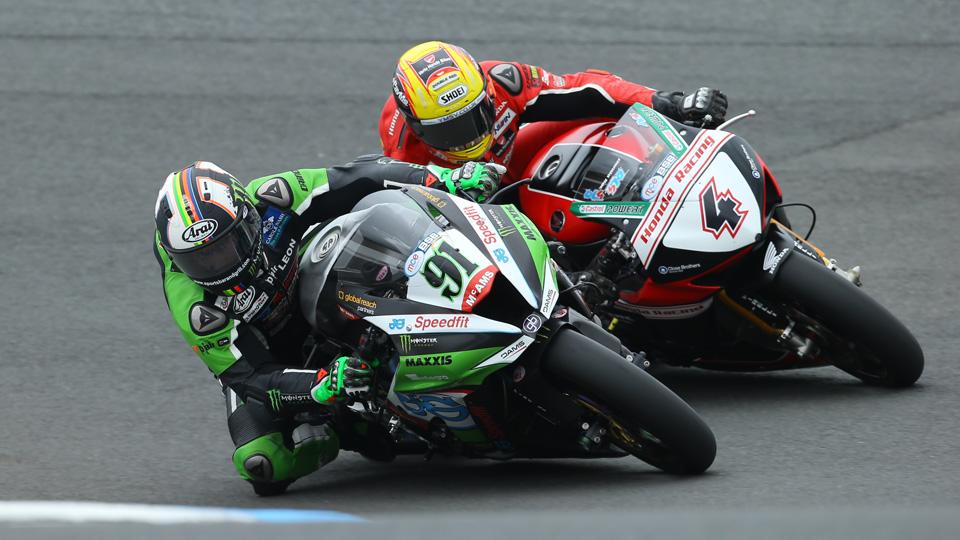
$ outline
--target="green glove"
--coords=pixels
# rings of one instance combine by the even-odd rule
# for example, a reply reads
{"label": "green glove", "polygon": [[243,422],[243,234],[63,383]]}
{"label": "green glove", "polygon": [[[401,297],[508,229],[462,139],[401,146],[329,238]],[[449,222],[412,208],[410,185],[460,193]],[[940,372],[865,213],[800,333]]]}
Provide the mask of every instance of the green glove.
{"label": "green glove", "polygon": [[331,403],[349,396],[366,393],[369,389],[372,375],[372,368],[370,364],[357,358],[343,356],[336,359],[325,369],[320,370],[317,375],[318,382],[311,390],[312,398],[319,403]]}
{"label": "green glove", "polygon": [[434,165],[430,165],[426,168],[443,183],[451,194],[455,194],[459,191],[477,190],[481,193],[476,198],[477,202],[482,202],[490,197],[498,189],[501,177],[507,171],[504,166],[493,163],[468,162],[458,169],[448,169]]}

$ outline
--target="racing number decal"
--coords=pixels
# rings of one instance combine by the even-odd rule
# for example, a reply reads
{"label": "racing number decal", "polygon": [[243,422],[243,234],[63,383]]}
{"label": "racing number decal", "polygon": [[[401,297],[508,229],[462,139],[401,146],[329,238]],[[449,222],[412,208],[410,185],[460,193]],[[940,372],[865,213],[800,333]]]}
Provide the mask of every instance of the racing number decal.
{"label": "racing number decal", "polygon": [[441,289],[441,294],[452,301],[459,295],[462,289],[464,276],[470,276],[477,270],[478,265],[472,262],[446,242],[441,242],[435,250],[436,254],[425,262],[423,268],[424,277],[431,286]]}

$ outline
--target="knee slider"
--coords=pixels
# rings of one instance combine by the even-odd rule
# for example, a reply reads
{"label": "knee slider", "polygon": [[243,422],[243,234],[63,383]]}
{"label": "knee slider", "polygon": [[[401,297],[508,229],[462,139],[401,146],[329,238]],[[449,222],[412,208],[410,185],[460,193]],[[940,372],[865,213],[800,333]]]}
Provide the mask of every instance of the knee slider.
{"label": "knee slider", "polygon": [[282,481],[288,479],[294,464],[293,453],[284,444],[282,435],[278,433],[271,433],[252,440],[236,449],[233,455],[233,462],[241,478],[249,481],[262,482]]}

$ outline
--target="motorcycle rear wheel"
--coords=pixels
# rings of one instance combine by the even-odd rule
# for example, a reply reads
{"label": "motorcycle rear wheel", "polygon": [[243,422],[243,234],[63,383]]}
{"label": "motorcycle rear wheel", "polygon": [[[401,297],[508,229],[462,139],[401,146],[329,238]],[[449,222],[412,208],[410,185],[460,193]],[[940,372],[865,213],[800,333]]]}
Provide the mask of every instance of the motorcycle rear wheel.
{"label": "motorcycle rear wheel", "polygon": [[716,453],[716,442],[712,431],[691,407],[665,386],[638,367],[630,363],[617,354],[572,329],[564,328],[554,337],[541,362],[541,370],[560,387],[581,395],[597,405],[596,409],[610,419],[610,431],[618,446],[657,468],[675,474],[698,474],[704,472],[713,463]]}
{"label": "motorcycle rear wheel", "polygon": [[797,305],[799,311],[813,320],[812,330],[817,331],[816,326],[823,325],[819,334],[823,354],[830,363],[869,384],[891,387],[904,387],[912,385],[922,373],[924,366],[923,352],[917,340],[907,328],[887,310],[862,290],[823,265],[804,256],[795,254],[784,260],[772,286],[775,294],[790,303]]}

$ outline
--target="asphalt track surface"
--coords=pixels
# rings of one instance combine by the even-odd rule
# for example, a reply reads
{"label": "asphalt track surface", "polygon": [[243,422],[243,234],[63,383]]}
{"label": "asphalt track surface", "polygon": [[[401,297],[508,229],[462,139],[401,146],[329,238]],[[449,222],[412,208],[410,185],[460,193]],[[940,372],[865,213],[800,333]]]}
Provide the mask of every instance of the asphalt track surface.
{"label": "asphalt track surface", "polygon": [[[960,120],[960,4],[950,1],[875,1],[739,0],[709,4],[683,0],[641,6],[628,1],[443,3],[355,2],[206,2],[0,0],[0,431],[0,498],[11,500],[87,500],[215,506],[263,506],[341,510],[372,520],[362,531],[380,537],[392,530],[472,535],[517,533],[561,537],[625,530],[672,536],[788,537],[798,531],[816,536],[947,537],[960,528],[960,471],[958,334],[960,246],[957,236]],[[383,466],[350,454],[294,485],[287,497],[263,500],[235,477],[219,388],[178,335],[166,311],[151,246],[154,194],[167,173],[197,159],[214,161],[243,179],[294,168],[336,164],[378,149],[375,125],[396,57],[407,47],[434,36],[460,43],[480,58],[519,59],[562,73],[597,66],[661,89],[717,86],[729,94],[732,112],[755,108],[760,116],[737,126],[778,175],[789,201],[810,202],[821,216],[813,238],[844,266],[863,265],[865,288],[912,328],[926,353],[927,368],[917,386],[900,392],[867,387],[834,369],[760,375],[729,375],[683,370],[664,374],[664,380],[700,412],[718,437],[718,458],[706,476],[686,479],[670,478],[635,460],[490,462],[408,458]],[[7,528],[32,537],[125,535],[131,528]],[[354,525],[336,525],[327,531],[355,535]]]}

